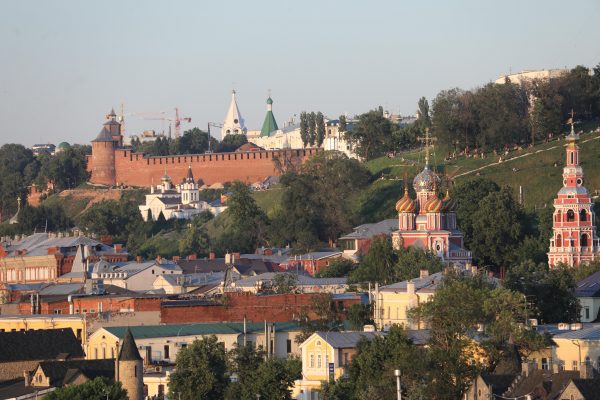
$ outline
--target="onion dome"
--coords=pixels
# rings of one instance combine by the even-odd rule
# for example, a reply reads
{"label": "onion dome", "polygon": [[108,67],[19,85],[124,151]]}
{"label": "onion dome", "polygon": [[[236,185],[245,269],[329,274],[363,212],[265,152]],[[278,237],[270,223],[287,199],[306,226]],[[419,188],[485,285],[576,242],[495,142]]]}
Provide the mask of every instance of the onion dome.
{"label": "onion dome", "polygon": [[169,182],[171,181],[171,177],[169,176],[165,173],[166,174],[161,177],[161,181],[165,182]]}
{"label": "onion dome", "polygon": [[410,198],[408,194],[408,190],[406,188],[405,191],[404,195],[401,199],[397,201],[396,205],[396,209],[398,213],[413,213],[416,211],[417,205],[416,201]]}
{"label": "onion dome", "polygon": [[424,211],[427,213],[438,213],[442,211],[442,208],[443,204],[441,199],[440,199],[435,195],[432,197],[428,200],[427,201],[424,206]]}
{"label": "onion dome", "polygon": [[448,191],[446,191],[446,195],[445,196],[442,200],[442,211],[445,212],[454,212],[456,208],[456,204],[455,200],[450,197]]}
{"label": "onion dome", "polygon": [[439,183],[439,177],[430,169],[427,164],[424,169],[418,174],[416,176],[413,181],[413,186],[416,192],[425,191],[431,191],[435,190],[435,188]]}

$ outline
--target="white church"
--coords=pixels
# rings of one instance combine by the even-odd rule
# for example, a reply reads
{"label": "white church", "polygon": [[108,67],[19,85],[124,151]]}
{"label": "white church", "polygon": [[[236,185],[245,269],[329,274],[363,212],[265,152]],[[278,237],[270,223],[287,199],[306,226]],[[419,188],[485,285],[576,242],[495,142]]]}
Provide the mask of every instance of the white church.
{"label": "white church", "polygon": [[224,196],[210,203],[200,199],[198,182],[195,181],[190,165],[187,175],[179,185],[173,185],[171,179],[166,173],[161,179],[161,184],[156,186],[152,186],[150,194],[147,194],[145,204],[139,206],[142,217],[146,222],[151,215],[152,220],[157,220],[161,212],[166,220],[173,219],[190,219],[194,216],[204,211],[210,211],[215,217],[228,208]]}
{"label": "white church", "polygon": [[[298,122],[292,121],[280,130],[273,113],[273,99],[269,96],[266,102],[267,105],[265,118],[261,130],[248,130],[245,125],[237,103],[236,93],[233,89],[232,94],[231,102],[221,130],[221,139],[230,134],[245,134],[249,142],[254,144],[263,149],[298,149],[305,148],[300,133],[300,127]],[[343,133],[339,131],[339,121],[335,120],[325,119],[326,131],[325,139],[322,146],[325,150],[335,150],[345,153],[348,157],[358,158],[351,143],[345,140]]]}

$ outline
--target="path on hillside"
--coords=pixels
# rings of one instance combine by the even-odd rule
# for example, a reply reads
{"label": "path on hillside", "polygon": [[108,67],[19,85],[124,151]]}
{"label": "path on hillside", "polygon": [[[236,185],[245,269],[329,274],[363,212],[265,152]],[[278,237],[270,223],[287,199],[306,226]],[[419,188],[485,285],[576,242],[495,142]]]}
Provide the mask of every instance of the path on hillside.
{"label": "path on hillside", "polygon": [[[520,155],[500,161],[490,163],[478,168],[464,172],[460,174],[454,175],[453,178],[456,178],[470,174],[475,173],[489,167],[498,165],[532,155],[555,149],[561,146],[565,147],[567,145],[565,144],[561,145],[557,145],[550,147],[546,149],[540,149],[536,151],[531,152]],[[598,136],[592,137],[582,141],[584,143],[594,140],[599,139],[600,135]]]}

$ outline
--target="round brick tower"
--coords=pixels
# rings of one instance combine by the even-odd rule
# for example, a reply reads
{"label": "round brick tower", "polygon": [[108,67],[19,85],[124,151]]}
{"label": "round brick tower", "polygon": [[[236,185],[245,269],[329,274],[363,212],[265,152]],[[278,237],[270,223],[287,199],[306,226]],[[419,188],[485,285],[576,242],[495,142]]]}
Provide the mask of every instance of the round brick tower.
{"label": "round brick tower", "polygon": [[143,383],[143,360],[139,353],[138,349],[130,329],[127,329],[116,363],[115,369],[116,375],[116,380],[120,381],[123,387],[127,392],[129,400],[143,400],[144,396]]}
{"label": "round brick tower", "polygon": [[101,131],[96,138],[92,142],[92,167],[90,183],[102,184],[110,186],[116,185],[115,149],[122,144],[121,128],[120,124],[116,121],[116,117],[114,111],[106,115],[106,120]]}

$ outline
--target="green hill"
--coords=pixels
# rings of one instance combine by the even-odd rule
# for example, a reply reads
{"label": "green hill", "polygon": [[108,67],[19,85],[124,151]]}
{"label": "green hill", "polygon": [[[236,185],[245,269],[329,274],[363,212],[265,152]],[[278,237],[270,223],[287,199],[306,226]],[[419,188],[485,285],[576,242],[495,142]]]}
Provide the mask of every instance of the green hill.
{"label": "green hill", "polygon": [[[484,158],[462,158],[445,162],[438,157],[432,157],[432,162],[439,173],[445,174],[456,183],[480,177],[484,177],[494,181],[500,185],[508,185],[512,187],[517,197],[519,185],[523,188],[525,206],[529,208],[542,207],[546,204],[550,204],[562,184],[562,171],[565,161],[565,140],[556,140],[533,147],[511,151],[505,156],[503,161],[499,163],[499,157],[490,153]],[[423,153],[414,151],[400,154],[395,158],[383,157],[369,162],[368,167],[375,176],[383,176],[383,181],[392,182],[402,179],[406,172],[410,178],[422,168]],[[586,179],[585,185],[592,194],[600,187],[600,132],[588,132],[581,135],[580,145],[581,153],[580,159]],[[382,184],[375,181],[376,186]],[[414,160],[420,161],[413,165]]]}

